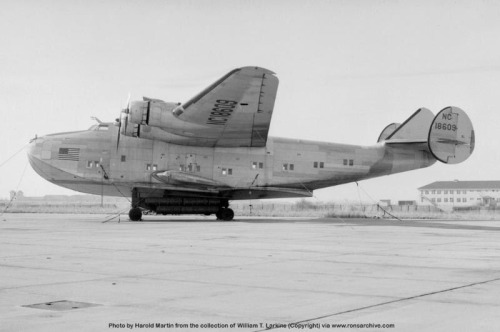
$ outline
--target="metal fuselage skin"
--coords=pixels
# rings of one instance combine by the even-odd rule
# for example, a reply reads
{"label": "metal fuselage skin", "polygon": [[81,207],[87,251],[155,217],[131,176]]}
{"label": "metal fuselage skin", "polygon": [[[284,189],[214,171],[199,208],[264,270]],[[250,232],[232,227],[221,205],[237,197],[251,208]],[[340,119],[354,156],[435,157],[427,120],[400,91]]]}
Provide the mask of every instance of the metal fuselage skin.
{"label": "metal fuselage skin", "polygon": [[[241,147],[233,148],[184,146],[159,141],[122,136],[117,149],[118,127],[108,123],[106,131],[97,126],[89,130],[48,135],[34,140],[29,147],[28,156],[33,169],[48,181],[73,190],[90,194],[118,196],[130,196],[133,188],[138,187],[162,190],[175,190],[191,192],[196,196],[197,186],[166,184],[153,175],[163,171],[181,171],[223,184],[228,188],[248,188],[249,195],[235,195],[227,199],[271,198],[305,196],[301,194],[294,195],[293,190],[304,192],[351,182],[430,166],[436,161],[428,151],[390,147],[381,142],[369,147],[343,144],[268,137],[266,148]],[[251,188],[282,188],[284,193],[265,194],[251,195]],[[68,158],[61,154],[61,148],[78,149],[78,157]]]}

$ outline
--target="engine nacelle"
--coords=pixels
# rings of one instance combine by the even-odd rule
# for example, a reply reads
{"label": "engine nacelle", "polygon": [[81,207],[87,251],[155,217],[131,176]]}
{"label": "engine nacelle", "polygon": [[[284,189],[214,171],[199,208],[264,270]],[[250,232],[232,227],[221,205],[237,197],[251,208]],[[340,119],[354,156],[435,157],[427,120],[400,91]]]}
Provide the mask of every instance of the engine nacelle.
{"label": "engine nacelle", "polygon": [[154,100],[149,100],[147,101],[134,101],[130,103],[129,110],[129,122],[142,125],[153,125],[162,128],[168,128],[175,117],[172,112],[179,106],[177,103],[170,103]]}
{"label": "engine nacelle", "polygon": [[161,128],[144,125],[132,124],[129,123],[126,130],[122,129],[122,133],[127,136],[136,137],[146,139],[155,140],[181,145],[208,146],[214,146],[217,137],[196,137],[191,136],[186,132],[182,135],[175,134],[167,130]]}
{"label": "engine nacelle", "polygon": [[[137,119],[132,117],[132,114],[121,113],[121,125],[120,134],[126,136],[146,139],[157,140],[169,143],[184,145],[213,146],[216,137],[201,137],[194,139],[192,134],[184,129],[186,125],[185,121],[178,120],[173,114],[172,117],[173,121],[169,124],[170,129],[165,129],[155,126],[151,126],[144,124],[139,124],[131,122],[132,118],[135,122]],[[130,110],[134,109],[136,118],[141,108],[137,106],[133,108],[131,103]],[[177,131],[180,134],[176,134]]]}
{"label": "engine nacelle", "polygon": [[[121,134],[132,137],[138,137],[148,139],[154,139],[166,142],[178,144],[209,146],[213,145],[215,140],[218,136],[218,132],[213,132],[210,127],[184,121],[179,119],[177,115],[182,108],[178,103],[169,103],[155,99],[145,98],[145,101],[134,101],[130,103],[127,113],[122,114],[121,129]],[[195,135],[197,140],[192,140]]]}

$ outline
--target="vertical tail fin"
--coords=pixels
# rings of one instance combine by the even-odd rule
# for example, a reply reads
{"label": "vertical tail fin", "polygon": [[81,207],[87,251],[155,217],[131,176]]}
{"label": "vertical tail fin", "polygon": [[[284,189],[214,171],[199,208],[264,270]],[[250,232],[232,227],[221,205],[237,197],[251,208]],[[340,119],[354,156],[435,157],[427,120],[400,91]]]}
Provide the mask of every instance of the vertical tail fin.
{"label": "vertical tail fin", "polygon": [[399,139],[410,140],[423,140],[427,139],[428,134],[430,125],[433,120],[434,116],[430,110],[426,108],[420,108],[414,113],[393,132],[385,140],[395,140]]}
{"label": "vertical tail fin", "polygon": [[469,118],[465,112],[459,108],[450,106],[445,108],[438,113],[432,122],[428,134],[428,140],[429,150],[436,159],[444,163],[453,164],[459,163],[467,159],[473,152],[475,145],[475,136],[473,127]]}

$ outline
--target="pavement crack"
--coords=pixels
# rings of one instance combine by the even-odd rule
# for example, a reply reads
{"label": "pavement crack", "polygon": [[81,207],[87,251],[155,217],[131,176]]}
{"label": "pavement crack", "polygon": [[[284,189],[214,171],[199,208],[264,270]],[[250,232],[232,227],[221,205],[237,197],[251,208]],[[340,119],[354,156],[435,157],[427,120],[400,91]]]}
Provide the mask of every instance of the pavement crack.
{"label": "pavement crack", "polygon": [[[454,291],[460,289],[471,287],[483,284],[492,283],[490,282],[500,281],[500,277],[492,279],[472,283],[460,286],[454,287],[432,292],[429,292],[412,296],[389,301],[347,310],[335,313],[320,316],[316,317],[295,322],[291,322],[290,324],[299,324],[306,323],[321,319],[342,315],[343,314],[355,312],[386,305],[401,302],[415,299],[438,294],[443,293]],[[272,330],[277,328],[272,327],[253,331],[256,332]]]}

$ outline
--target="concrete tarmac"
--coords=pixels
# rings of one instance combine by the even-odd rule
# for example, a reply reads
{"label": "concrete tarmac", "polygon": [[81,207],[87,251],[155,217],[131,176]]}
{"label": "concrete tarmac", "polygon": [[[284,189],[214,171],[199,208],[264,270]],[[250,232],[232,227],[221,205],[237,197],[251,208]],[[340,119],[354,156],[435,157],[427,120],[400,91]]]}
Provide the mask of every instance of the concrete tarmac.
{"label": "concrete tarmac", "polygon": [[0,331],[99,331],[122,330],[193,331],[257,331],[265,329],[323,331],[333,330],[396,331],[500,331],[500,221],[411,221],[356,219],[257,218],[239,217],[233,222],[220,222],[211,217],[167,217],[145,216],[144,222],[110,221],[103,215],[5,214],[0,218]]}

